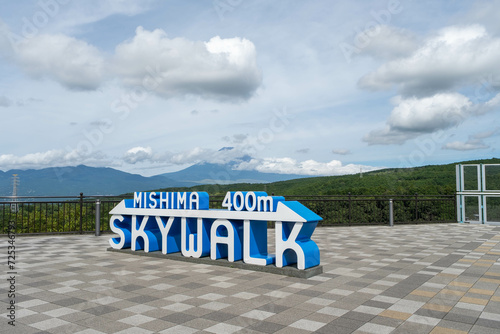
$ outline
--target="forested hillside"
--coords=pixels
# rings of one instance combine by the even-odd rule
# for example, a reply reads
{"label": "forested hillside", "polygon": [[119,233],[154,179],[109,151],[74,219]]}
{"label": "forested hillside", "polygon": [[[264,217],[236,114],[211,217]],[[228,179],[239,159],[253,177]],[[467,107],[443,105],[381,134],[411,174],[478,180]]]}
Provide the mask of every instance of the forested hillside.
{"label": "forested hillside", "polygon": [[[416,193],[428,195],[449,195],[454,194],[456,186],[455,166],[457,163],[442,165],[434,165],[412,168],[390,168],[361,174],[338,176],[315,177],[263,184],[252,184],[244,183],[228,185],[213,185],[197,186],[189,188],[176,188],[160,189],[164,191],[206,191],[212,195],[223,195],[228,191],[245,190],[265,191],[269,194],[273,193],[281,195],[346,195],[350,193],[354,195],[412,195]],[[490,159],[460,162],[464,164],[500,164],[500,159],[494,158]]]}

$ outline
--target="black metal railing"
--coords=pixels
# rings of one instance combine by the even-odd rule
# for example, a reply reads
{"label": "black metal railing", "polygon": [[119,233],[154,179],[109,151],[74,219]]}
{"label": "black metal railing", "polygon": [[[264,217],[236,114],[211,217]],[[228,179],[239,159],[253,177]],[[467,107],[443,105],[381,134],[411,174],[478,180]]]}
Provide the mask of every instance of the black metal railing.
{"label": "black metal railing", "polygon": [[392,206],[393,222],[398,224],[419,223],[443,223],[456,222],[456,196],[428,196],[415,194],[410,196],[372,196],[368,195],[356,196],[352,195],[342,196],[333,196],[323,197],[287,196],[287,200],[297,200],[316,213],[323,218],[322,225],[352,225],[385,224],[389,223],[391,218],[390,203],[392,201]]}
{"label": "black metal railing", "polygon": [[[456,222],[456,195],[422,195],[416,194],[414,195],[400,195],[396,196],[380,195],[345,195],[323,196],[285,196],[286,200],[293,200],[298,201],[322,217],[321,225],[356,225],[379,224],[388,224],[390,220],[390,201],[393,201],[393,217],[394,223],[402,224],[415,223],[443,223]],[[210,208],[221,208],[223,197],[210,197]]]}
{"label": "black metal railing", "polygon": [[[391,221],[398,224],[413,223],[441,223],[456,222],[456,196],[428,196],[415,194],[410,196],[380,196],[370,195],[356,196],[352,195],[342,196],[286,196],[286,200],[296,200],[300,202],[323,218],[320,224],[324,226],[339,225],[352,225],[387,224]],[[124,198],[115,196],[85,196],[81,193],[80,196],[56,197],[0,197],[0,234],[8,234],[9,222],[14,222],[16,226],[16,233],[23,234],[94,233],[110,232],[109,221],[109,211]],[[211,196],[210,201],[210,208],[221,208],[223,197]]]}
{"label": "black metal railing", "polygon": [[[95,233],[96,229],[96,217],[99,216],[100,232],[106,232],[110,231],[108,214],[111,209],[122,200],[115,196],[84,196],[81,192],[80,196],[73,196],[51,197],[46,196],[28,197],[12,197],[10,196],[0,197],[0,235],[8,233],[9,222],[14,222],[16,227],[16,233],[21,234],[31,234],[86,233]],[[96,215],[96,207],[99,207],[99,215]]]}

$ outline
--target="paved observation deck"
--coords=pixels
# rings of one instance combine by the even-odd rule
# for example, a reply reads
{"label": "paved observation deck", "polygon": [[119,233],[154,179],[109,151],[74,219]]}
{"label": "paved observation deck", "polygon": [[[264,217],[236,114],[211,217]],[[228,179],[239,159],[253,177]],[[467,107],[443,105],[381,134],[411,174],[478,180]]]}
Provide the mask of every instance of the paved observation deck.
{"label": "paved observation deck", "polygon": [[500,333],[500,227],[462,224],[414,225],[341,227],[318,227],[313,236],[321,251],[322,274],[306,279],[296,278],[241,269],[147,257],[107,251],[110,235],[16,236],[16,272],[15,283],[16,327],[10,326],[6,317],[8,281],[6,265],[8,239],[0,238],[5,263],[0,284],[2,317],[0,321],[0,333],[74,333],[85,334],[108,333],[404,333]]}

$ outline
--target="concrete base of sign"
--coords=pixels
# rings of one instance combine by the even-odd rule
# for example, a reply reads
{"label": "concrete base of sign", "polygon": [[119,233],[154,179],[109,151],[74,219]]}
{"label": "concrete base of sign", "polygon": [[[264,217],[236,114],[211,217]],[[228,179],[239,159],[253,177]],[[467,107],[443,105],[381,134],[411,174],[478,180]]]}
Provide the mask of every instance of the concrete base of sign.
{"label": "concrete base of sign", "polygon": [[295,266],[288,266],[279,268],[274,265],[261,266],[252,264],[248,264],[241,261],[230,262],[226,259],[221,259],[213,260],[209,257],[203,257],[199,258],[187,257],[182,256],[180,252],[178,253],[164,254],[158,251],[153,252],[133,251],[130,248],[126,249],[115,249],[110,247],[106,249],[109,251],[125,253],[135,255],[181,261],[211,265],[215,265],[241,269],[248,270],[257,271],[294,277],[301,278],[309,278],[323,273],[323,268],[321,265],[302,270],[297,269]]}

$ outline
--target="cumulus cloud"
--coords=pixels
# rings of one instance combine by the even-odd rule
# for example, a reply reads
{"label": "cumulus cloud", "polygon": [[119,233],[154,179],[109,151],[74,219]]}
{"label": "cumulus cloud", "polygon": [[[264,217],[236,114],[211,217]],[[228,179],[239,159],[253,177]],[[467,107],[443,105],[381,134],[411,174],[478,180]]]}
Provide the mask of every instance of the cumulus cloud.
{"label": "cumulus cloud", "polygon": [[392,99],[392,103],[396,105],[392,111],[385,128],[372,131],[362,139],[370,144],[401,144],[410,139],[426,133],[431,133],[435,131],[449,128],[457,125],[479,109],[478,105],[474,105],[467,97],[457,93],[440,93],[430,97],[419,98],[415,97],[405,98],[398,96]]}
{"label": "cumulus cloud", "polygon": [[408,98],[397,97],[393,100],[396,106],[393,110],[388,120],[389,127],[396,129],[427,133],[457,125],[463,119],[473,112],[474,106],[468,98],[458,93],[440,93],[430,97],[418,98],[414,97]]}
{"label": "cumulus cloud", "polygon": [[370,144],[402,144],[407,140],[417,137],[423,134],[430,133],[451,128],[460,124],[465,120],[473,116],[480,115],[492,110],[500,104],[499,94],[492,99],[484,103],[473,104],[468,97],[458,93],[440,93],[427,97],[414,97],[406,98],[399,96],[392,99],[392,103],[396,105],[393,109],[387,121],[387,125],[383,128],[374,130],[364,136],[363,140]]}
{"label": "cumulus cloud", "polygon": [[[408,140],[424,134],[446,129],[456,126],[473,116],[478,116],[495,109],[500,103],[500,86],[495,79],[500,76],[500,69],[497,65],[497,59],[500,59],[500,38],[489,35],[484,27],[478,24],[465,26],[453,26],[442,29],[433,36],[423,40],[422,45],[409,56],[388,61],[377,69],[361,78],[358,83],[360,87],[372,90],[386,90],[396,87],[401,94],[392,99],[393,109],[384,128],[371,131],[362,139],[370,144],[401,144]],[[480,147],[477,141],[466,147]],[[463,95],[472,90],[476,94],[472,96]],[[461,93],[456,92],[459,88]]]}
{"label": "cumulus cloud", "polygon": [[194,164],[204,162],[211,163],[224,164],[233,161],[238,161],[244,157],[244,153],[240,150],[236,149],[232,147],[228,147],[218,150],[211,149],[207,148],[197,147],[187,150],[178,152],[156,152],[150,147],[145,147],[140,146],[129,149],[122,157],[124,162],[131,164],[141,163],[145,162],[158,164],[183,165]]}
{"label": "cumulus cloud", "polygon": [[226,147],[220,150],[198,147],[186,151],[171,153],[173,152],[156,153],[149,147],[142,147],[138,146],[128,150],[123,159],[125,162],[133,164],[142,162],[146,162],[155,164],[188,165],[199,163],[206,163],[227,164],[232,170],[253,170],[265,173],[298,174],[301,175],[335,175],[359,173],[360,169],[367,171],[375,170],[380,168],[376,167],[352,164],[343,165],[341,161],[335,160],[328,162],[319,162],[312,160],[298,161],[291,158],[249,158],[241,149],[230,147]]}
{"label": "cumulus cloud", "polygon": [[84,153],[75,149],[71,151],[61,150],[52,150],[41,152],[32,153],[21,156],[10,154],[6,154],[0,155],[0,170],[19,169],[38,169],[42,168],[67,166],[80,164],[101,166],[113,164],[108,159],[106,155],[98,151],[90,153]]}
{"label": "cumulus cloud", "polygon": [[116,46],[114,55],[106,56],[97,48],[84,41],[62,34],[35,34],[26,38],[13,32],[0,20],[0,50],[5,57],[16,64],[31,77],[51,79],[72,90],[95,90],[107,79],[118,78],[127,88],[138,88],[153,92],[163,98],[181,97],[190,95],[222,101],[241,101],[250,98],[261,84],[262,80],[261,72],[257,65],[255,45],[250,41],[240,37],[228,38],[213,37],[207,42],[189,40],[185,38],[169,38],[164,30],[158,29],[150,31],[138,26],[134,38],[125,41]]}
{"label": "cumulus cloud", "polygon": [[52,35],[44,34],[40,34],[31,38],[27,38],[22,40],[13,51],[13,60],[29,75],[36,78],[48,78],[56,81],[67,88],[75,90],[94,90],[101,84],[104,74],[104,59],[99,50],[93,46],[81,40],[61,34]]}
{"label": "cumulus cloud", "polygon": [[208,42],[194,41],[183,38],[169,38],[163,30],[157,29],[150,31],[138,26],[134,38],[124,42],[116,47],[113,63],[115,73],[119,75],[125,85],[133,87],[138,86],[151,90],[163,98],[168,98],[181,95],[193,95],[220,100],[237,100],[248,99],[260,85],[262,80],[261,72],[256,63],[256,51],[253,43],[246,39],[236,38],[223,39],[218,36],[211,38]]}
{"label": "cumulus cloud", "polygon": [[470,136],[466,142],[460,141],[456,141],[444,144],[442,148],[444,149],[462,151],[475,150],[482,149],[486,149],[490,147],[490,145],[488,145],[482,140],[491,137],[499,133],[500,128],[495,128],[497,129],[482,132],[474,134]]}
{"label": "cumulus cloud", "polygon": [[380,168],[375,167],[351,164],[343,165],[341,161],[335,160],[328,162],[319,162],[312,160],[300,161],[290,158],[265,158],[261,159],[252,159],[249,161],[242,161],[235,169],[242,170],[255,170],[260,172],[269,173],[294,174],[323,176],[330,175],[352,174],[359,173],[361,167],[363,171],[369,171],[378,169]]}
{"label": "cumulus cloud", "polygon": [[203,162],[221,164],[238,161],[245,158],[244,154],[241,150],[236,148],[228,147],[218,150],[209,149],[207,148],[196,147],[192,149],[171,155],[169,162],[175,164],[191,164]]}
{"label": "cumulus cloud", "polygon": [[135,147],[128,150],[125,154],[123,158],[124,161],[130,164],[135,164],[138,162],[150,161],[153,156],[153,153],[151,147],[142,147],[138,146],[140,147]]}
{"label": "cumulus cloud", "polygon": [[362,77],[357,84],[362,88],[372,90],[387,90],[396,86],[402,95],[409,96],[416,95],[420,96],[431,95],[458,87],[461,85],[475,83],[479,77],[492,73],[500,73],[498,62],[500,55],[500,38],[490,36],[482,25],[469,25],[467,26],[453,26],[442,29],[436,35],[426,39],[420,47],[408,57],[396,59],[385,63],[376,70]]}

